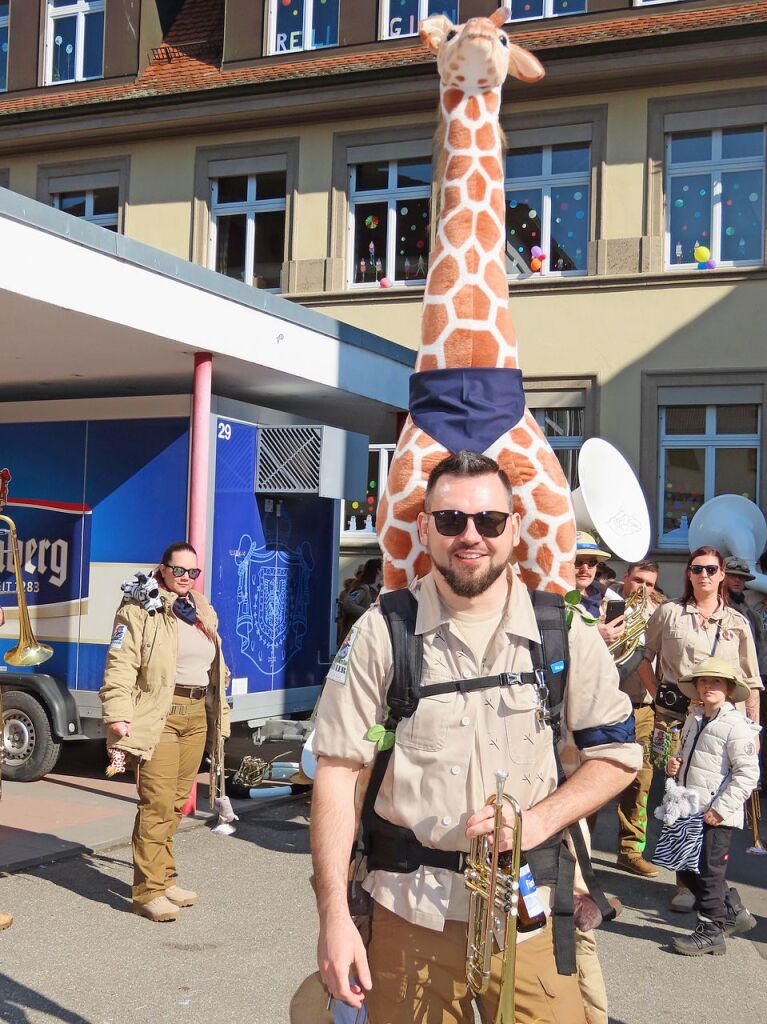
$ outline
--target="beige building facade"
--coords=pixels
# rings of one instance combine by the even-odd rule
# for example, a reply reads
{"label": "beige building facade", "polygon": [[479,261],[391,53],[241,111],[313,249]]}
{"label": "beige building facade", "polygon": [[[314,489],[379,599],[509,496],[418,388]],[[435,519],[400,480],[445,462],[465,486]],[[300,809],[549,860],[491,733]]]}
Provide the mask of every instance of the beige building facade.
{"label": "beige building facade", "polygon": [[[530,402],[575,483],[578,445],[588,436],[601,435],[622,450],[640,475],[653,523],[653,551],[662,563],[665,589],[678,591],[689,520],[704,501],[720,493],[740,493],[767,507],[767,379],[765,239],[765,127],[767,123],[767,4],[709,0],[590,0],[569,5],[540,0],[512,6],[511,39],[534,51],[548,71],[540,85],[507,84],[502,117],[507,136],[507,247],[510,300]],[[430,183],[437,89],[436,68],[399,18],[457,4],[401,3],[336,0],[289,0],[282,4],[189,0],[174,3],[84,0],[38,2],[37,51],[20,0],[0,6],[7,9],[7,91],[0,96],[0,184],[147,244],[282,295],[411,348],[418,345],[422,294],[437,201]],[[351,565],[375,549],[370,531],[393,437],[373,436],[368,489],[344,510],[346,561]],[[87,36],[87,19],[102,11],[102,75],[84,76],[61,63],[60,51],[70,31],[74,55],[98,71],[97,27]],[[133,66],[110,36],[118,9],[138,30]],[[493,0],[462,0],[459,19],[492,11]],[[538,243],[547,255],[542,272],[532,273],[530,249]],[[19,88],[21,60],[39,65]],[[302,32],[281,31],[288,8]],[[60,29],[60,10],[76,21]]]}

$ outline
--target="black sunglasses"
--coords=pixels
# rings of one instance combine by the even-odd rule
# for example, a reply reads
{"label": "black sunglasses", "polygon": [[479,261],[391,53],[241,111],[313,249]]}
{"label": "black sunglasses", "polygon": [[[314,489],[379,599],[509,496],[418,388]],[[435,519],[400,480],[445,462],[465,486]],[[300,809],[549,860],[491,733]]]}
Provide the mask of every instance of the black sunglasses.
{"label": "black sunglasses", "polygon": [[461,535],[467,529],[468,521],[471,519],[477,532],[480,536],[487,538],[496,538],[503,534],[510,512],[486,511],[470,514],[457,510],[440,510],[428,513],[434,520],[435,528],[440,535],[453,537]]}
{"label": "black sunglasses", "polygon": [[186,574],[190,579],[195,580],[201,575],[202,569],[198,568],[187,569],[187,568],[180,566],[172,566],[165,563],[165,567],[169,569],[174,577],[178,579],[182,577]]}
{"label": "black sunglasses", "polygon": [[712,576],[721,568],[717,565],[706,564],[708,565],[692,565],[688,568],[690,572],[695,575],[701,575],[705,572],[708,576]]}
{"label": "black sunglasses", "polygon": [[589,558],[576,558],[576,568],[580,566],[586,566],[592,568],[596,567],[599,563],[597,559]]}

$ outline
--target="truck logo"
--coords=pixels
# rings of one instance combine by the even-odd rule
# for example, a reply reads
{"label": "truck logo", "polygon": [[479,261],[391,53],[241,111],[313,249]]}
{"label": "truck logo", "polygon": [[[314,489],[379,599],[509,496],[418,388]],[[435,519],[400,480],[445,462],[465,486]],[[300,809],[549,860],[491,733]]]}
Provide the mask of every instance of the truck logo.
{"label": "truck logo", "polygon": [[240,650],[264,674],[273,675],[282,671],[292,657],[302,649],[307,629],[310,577],[315,565],[311,545],[305,542],[297,549],[258,546],[248,534],[241,537],[235,556],[238,573],[237,599],[238,603],[236,632],[240,639]]}

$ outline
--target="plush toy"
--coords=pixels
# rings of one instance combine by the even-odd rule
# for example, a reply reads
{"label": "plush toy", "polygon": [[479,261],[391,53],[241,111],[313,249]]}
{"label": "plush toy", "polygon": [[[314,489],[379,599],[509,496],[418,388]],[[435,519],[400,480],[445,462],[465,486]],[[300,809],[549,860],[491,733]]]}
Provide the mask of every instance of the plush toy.
{"label": "plush toy", "polygon": [[656,808],[654,813],[656,818],[668,826],[673,825],[678,819],[688,817],[699,813],[700,809],[699,795],[694,791],[677,784],[673,778],[667,778],[664,798],[660,806]]}
{"label": "plush toy", "polygon": [[133,579],[122,583],[121,589],[127,598],[137,600],[151,617],[162,608],[162,602],[160,598],[160,589],[151,569],[144,571],[137,571]]}

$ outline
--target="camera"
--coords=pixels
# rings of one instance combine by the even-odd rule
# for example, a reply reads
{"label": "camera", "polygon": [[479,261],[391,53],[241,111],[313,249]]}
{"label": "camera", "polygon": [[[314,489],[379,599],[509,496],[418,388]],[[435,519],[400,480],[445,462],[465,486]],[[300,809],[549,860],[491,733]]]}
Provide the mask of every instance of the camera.
{"label": "camera", "polygon": [[683,716],[686,715],[690,702],[689,698],[685,697],[674,684],[660,684],[656,694],[655,701],[656,706]]}

